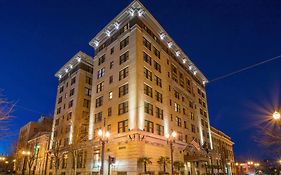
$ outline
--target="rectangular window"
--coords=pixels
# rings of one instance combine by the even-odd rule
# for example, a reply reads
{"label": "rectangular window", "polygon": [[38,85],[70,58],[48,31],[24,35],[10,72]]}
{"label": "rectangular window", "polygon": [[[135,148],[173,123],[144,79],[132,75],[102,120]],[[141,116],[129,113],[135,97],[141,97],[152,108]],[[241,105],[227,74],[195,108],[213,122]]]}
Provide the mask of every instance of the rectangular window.
{"label": "rectangular window", "polygon": [[95,120],[94,118],[95,123],[101,122],[102,120],[102,112],[98,112],[100,113],[95,114]]}
{"label": "rectangular window", "polygon": [[67,121],[71,119],[72,117],[72,112],[69,112],[67,115]]}
{"label": "rectangular window", "polygon": [[104,82],[102,82],[98,84],[96,89],[96,93],[98,93],[102,91],[104,86]]}
{"label": "rectangular window", "polygon": [[127,52],[121,55],[119,59],[119,63],[120,65],[125,62],[129,59],[129,53],[127,50]]}
{"label": "rectangular window", "polygon": [[143,44],[147,49],[151,50],[151,44],[147,39],[143,37]]}
{"label": "rectangular window", "polygon": [[129,35],[128,37],[121,41],[120,44],[120,50],[127,46],[129,43]]}
{"label": "rectangular window", "polygon": [[184,121],[184,128],[187,129],[187,123],[188,122]]}
{"label": "rectangular window", "polygon": [[176,112],[180,112],[180,105],[176,103],[175,104],[175,110]]}
{"label": "rectangular window", "polygon": [[85,95],[87,96],[91,96],[91,89],[90,89],[86,87],[85,88]]}
{"label": "rectangular window", "polygon": [[118,110],[118,114],[121,115],[128,112],[128,101],[127,101],[125,102],[124,102],[120,104],[119,103]]}
{"label": "rectangular window", "polygon": [[70,96],[73,96],[75,91],[74,87],[73,89],[70,90]]}
{"label": "rectangular window", "polygon": [[118,122],[118,133],[121,133],[129,131],[128,130],[128,120],[123,120],[125,121]]}
{"label": "rectangular window", "polygon": [[71,80],[71,85],[75,84],[76,81],[76,77],[73,77]]}
{"label": "rectangular window", "polygon": [[92,78],[91,78],[87,76],[86,77],[86,83],[90,85],[92,85]]}
{"label": "rectangular window", "polygon": [[157,56],[160,60],[160,51],[158,50],[154,47],[153,48],[154,52],[155,56]]}
{"label": "rectangular window", "polygon": [[110,51],[110,54],[113,54],[114,52],[114,47],[112,47]]}
{"label": "rectangular window", "polygon": [[148,80],[152,81],[152,72],[145,68],[144,69],[144,75]]}
{"label": "rectangular window", "polygon": [[108,116],[112,116],[112,107],[109,107],[108,110]]}
{"label": "rectangular window", "polygon": [[155,91],[155,97],[157,101],[162,103],[163,100],[162,95],[162,94],[157,91]]}
{"label": "rectangular window", "polygon": [[144,52],[143,53],[143,57],[144,61],[150,65],[151,65],[152,60],[151,57]]}
{"label": "rectangular window", "polygon": [[144,102],[144,109],[145,113],[152,115],[153,115],[153,105],[147,102]]}
{"label": "rectangular window", "polygon": [[119,88],[119,97],[121,97],[127,94],[128,94],[128,84],[126,84],[120,87]]}
{"label": "rectangular window", "polygon": [[154,67],[157,71],[161,73],[161,66],[158,62],[154,61]]}
{"label": "rectangular window", "polygon": [[156,132],[158,133],[155,133],[161,136],[164,136],[164,126],[157,124],[156,125]]}
{"label": "rectangular window", "polygon": [[112,69],[114,64],[114,61],[111,61],[110,64],[110,69]]}
{"label": "rectangular window", "polygon": [[149,95],[147,96],[153,97],[153,95],[152,88],[149,86],[145,84],[144,85],[144,94]]}
{"label": "rectangular window", "polygon": [[62,101],[62,97],[59,97],[58,100],[57,104],[60,104]]}
{"label": "rectangular window", "polygon": [[109,84],[113,83],[113,75],[109,77]]}
{"label": "rectangular window", "polygon": [[113,91],[109,92],[109,99],[110,101],[113,97],[113,92],[111,92]]}
{"label": "rectangular window", "polygon": [[195,125],[191,124],[191,130],[194,134],[196,132],[195,127]]}
{"label": "rectangular window", "polygon": [[174,91],[174,94],[175,98],[180,99],[180,96],[179,91],[178,93],[175,89]]}
{"label": "rectangular window", "polygon": [[182,123],[181,118],[177,117],[176,116],[176,120],[177,126],[182,127]]}
{"label": "rectangular window", "polygon": [[194,115],[194,113],[193,112],[189,113],[191,114],[191,120],[195,120]]}
{"label": "rectangular window", "polygon": [[104,76],[105,72],[105,68],[101,68],[103,69],[98,70],[97,75],[97,79],[98,79]]}
{"label": "rectangular window", "polygon": [[102,96],[96,99],[96,107],[99,107],[103,105],[103,96]]}
{"label": "rectangular window", "polygon": [[155,75],[155,81],[157,86],[162,87],[162,81],[159,77]]}
{"label": "rectangular window", "polygon": [[155,110],[156,114],[156,117],[160,119],[163,119],[163,110],[158,107],[156,107],[156,112]]}
{"label": "rectangular window", "polygon": [[147,132],[149,132],[153,133],[154,131],[154,126],[153,122],[146,120],[145,119],[145,123],[144,130]]}
{"label": "rectangular window", "polygon": [[64,89],[64,86],[61,86],[59,90],[59,93],[62,93]]}
{"label": "rectangular window", "polygon": [[105,62],[105,55],[101,56],[98,60],[98,65],[100,65]]}
{"label": "rectangular window", "polygon": [[90,106],[90,100],[84,99],[83,103],[83,107],[89,108]]}
{"label": "rectangular window", "polygon": [[68,104],[68,108],[71,108],[73,105],[73,100],[71,100]]}
{"label": "rectangular window", "polygon": [[119,73],[119,80],[121,80],[127,77],[128,75],[129,70],[127,66],[126,68],[122,69]]}

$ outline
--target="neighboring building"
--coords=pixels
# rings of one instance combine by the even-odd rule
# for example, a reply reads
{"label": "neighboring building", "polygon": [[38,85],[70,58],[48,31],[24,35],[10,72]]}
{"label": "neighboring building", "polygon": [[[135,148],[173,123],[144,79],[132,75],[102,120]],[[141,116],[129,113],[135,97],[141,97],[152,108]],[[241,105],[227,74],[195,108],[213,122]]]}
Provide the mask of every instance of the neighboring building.
{"label": "neighboring building", "polygon": [[[177,131],[177,137],[174,146],[174,160],[184,162],[184,167],[180,171],[186,174],[202,174],[206,172],[206,159],[202,160],[198,157],[192,158],[188,156],[184,159],[185,153],[184,149],[194,140],[201,145],[205,144],[212,149],[212,143],[209,120],[205,87],[207,79],[150,13],[139,1],[135,0],[119,14],[91,40],[90,45],[95,49],[92,94],[89,129],[89,140],[93,143],[92,150],[87,151],[89,160],[86,165],[86,171],[95,174],[99,172],[101,163],[99,138],[97,132],[100,129],[109,131],[111,135],[105,149],[105,162],[104,173],[107,174],[108,164],[107,157],[112,156],[117,159],[111,170],[111,175],[133,175],[143,173],[143,165],[138,161],[142,156],[151,157],[152,164],[147,166],[148,170],[156,174],[162,170],[157,162],[161,156],[170,156],[170,149],[164,136],[172,131]],[[170,164],[166,171],[170,171]]]}
{"label": "neighboring building", "polygon": [[74,171],[74,159],[77,160],[77,171],[83,171],[85,164],[84,159],[86,159],[86,152],[80,148],[83,148],[83,143],[88,140],[88,133],[90,104],[92,89],[93,59],[86,54],[80,51],[67,62],[55,75],[59,80],[57,91],[54,119],[50,144],[50,153],[51,151],[48,167],[49,174],[56,174],[55,171],[58,171],[59,174],[69,174]]}
{"label": "neighboring building", "polygon": [[211,127],[212,138],[213,142],[213,146],[212,165],[216,165],[214,169],[212,170],[216,173],[225,173],[229,175],[234,174],[235,174],[235,163],[233,150],[233,146],[234,142],[232,141],[230,137],[221,131],[213,127]]}
{"label": "neighboring building", "polygon": [[31,165],[31,170],[32,174],[39,175],[46,175],[46,171],[47,169],[45,168],[48,162],[47,162],[49,155],[48,153],[49,149],[49,141],[51,132],[50,131],[48,132],[40,132],[36,134],[33,138],[28,141],[29,149],[27,149],[31,151],[30,161]]}
{"label": "neighboring building", "polygon": [[16,169],[17,173],[21,173],[21,172],[23,168],[24,158],[22,154],[22,151],[32,151],[30,148],[28,141],[35,137],[38,133],[43,132],[51,132],[53,118],[45,116],[41,116],[38,121],[34,122],[30,122],[25,125],[22,127],[21,127],[17,144],[17,147],[15,155],[16,159]]}

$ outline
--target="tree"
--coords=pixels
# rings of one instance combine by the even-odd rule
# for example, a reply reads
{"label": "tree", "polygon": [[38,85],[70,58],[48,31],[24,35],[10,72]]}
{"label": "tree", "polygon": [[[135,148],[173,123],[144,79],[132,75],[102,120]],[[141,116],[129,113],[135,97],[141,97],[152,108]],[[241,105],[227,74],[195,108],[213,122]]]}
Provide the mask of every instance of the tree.
{"label": "tree", "polygon": [[184,168],[184,163],[181,161],[174,161],[174,167],[177,172],[179,172],[183,169],[181,168]]}
{"label": "tree", "polygon": [[138,159],[138,163],[143,164],[144,168],[144,171],[146,174],[147,170],[147,166],[148,164],[152,164],[151,158],[149,157],[141,157]]}
{"label": "tree", "polygon": [[6,137],[11,135],[12,134],[9,129],[9,123],[12,119],[11,113],[12,113],[14,106],[15,105],[7,101],[7,99],[5,99],[0,90],[0,140],[4,140]]}
{"label": "tree", "polygon": [[27,157],[28,172],[28,175],[31,175],[31,170],[34,163],[37,155],[35,154],[37,153],[33,153],[32,155]]}
{"label": "tree", "polygon": [[57,141],[53,141],[53,144],[51,149],[49,153],[51,158],[50,165],[50,166],[54,167],[55,171],[55,175],[57,175],[57,172],[59,168],[59,162],[61,157],[62,159],[63,154],[63,150],[62,149]]}
{"label": "tree", "polygon": [[166,168],[167,166],[170,162],[170,158],[168,157],[161,156],[157,162],[160,166],[163,166],[163,172],[166,172]]}
{"label": "tree", "polygon": [[275,155],[279,155],[281,152],[281,128],[280,123],[274,123],[276,124],[272,126],[262,127],[258,127],[258,135],[255,139],[255,141],[264,147],[269,148],[267,149],[271,151],[271,154]]}
{"label": "tree", "polygon": [[74,136],[74,140],[73,142],[69,147],[69,152],[72,156],[72,169],[74,170],[74,174],[76,174],[77,168],[78,159],[78,155],[82,153],[80,152],[86,147],[87,143],[88,133],[88,129],[87,127],[88,125],[86,120],[81,119],[77,122],[78,124],[79,125],[75,126]]}

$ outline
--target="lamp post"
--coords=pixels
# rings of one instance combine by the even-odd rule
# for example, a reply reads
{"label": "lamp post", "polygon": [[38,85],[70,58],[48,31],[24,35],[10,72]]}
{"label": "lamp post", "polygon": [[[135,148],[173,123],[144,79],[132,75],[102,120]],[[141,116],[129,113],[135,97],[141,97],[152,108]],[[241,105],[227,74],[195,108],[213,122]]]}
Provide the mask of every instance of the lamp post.
{"label": "lamp post", "polygon": [[26,167],[26,159],[29,155],[30,157],[31,152],[30,154],[30,151],[22,151],[22,155],[24,156],[24,159],[22,171],[22,175],[24,175]]}
{"label": "lamp post", "polygon": [[173,143],[175,143],[175,141],[177,134],[175,131],[172,131],[170,135],[170,133],[167,133],[165,136],[167,140],[167,144],[168,143],[170,147],[171,157],[171,175],[174,175],[174,166],[173,153],[174,149],[173,151]]}
{"label": "lamp post", "polygon": [[108,142],[108,139],[110,135],[109,131],[104,131],[100,129],[98,132],[98,135],[100,139],[101,145],[101,162],[100,175],[103,175],[104,169],[104,155],[105,143]]}

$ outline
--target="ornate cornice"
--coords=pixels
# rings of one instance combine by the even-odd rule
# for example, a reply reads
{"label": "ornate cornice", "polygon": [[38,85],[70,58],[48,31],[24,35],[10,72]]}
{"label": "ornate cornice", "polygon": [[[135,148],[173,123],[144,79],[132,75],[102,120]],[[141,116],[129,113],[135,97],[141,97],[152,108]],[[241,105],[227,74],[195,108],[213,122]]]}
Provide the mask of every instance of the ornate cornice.
{"label": "ornate cornice", "polygon": [[156,33],[162,42],[166,43],[167,47],[174,53],[181,63],[182,62],[191,73],[198,78],[199,78],[203,85],[205,85],[208,81],[206,77],[204,75],[195,65],[183,51],[169,35],[164,29],[152,15],[139,0],[135,0],[131,3],[120,13],[108,24],[89,42],[89,45],[95,48],[96,49],[102,44],[111,36],[116,32],[118,31],[120,27],[121,27],[129,21],[136,15],[141,19],[145,21],[153,27],[153,29],[158,33]]}
{"label": "ornate cornice", "polygon": [[56,77],[60,79],[72,69],[80,63],[82,62],[86,64],[86,65],[93,66],[93,61],[92,57],[81,51],[80,51],[72,57],[64,66],[60,68],[60,70],[55,74],[55,78]]}

